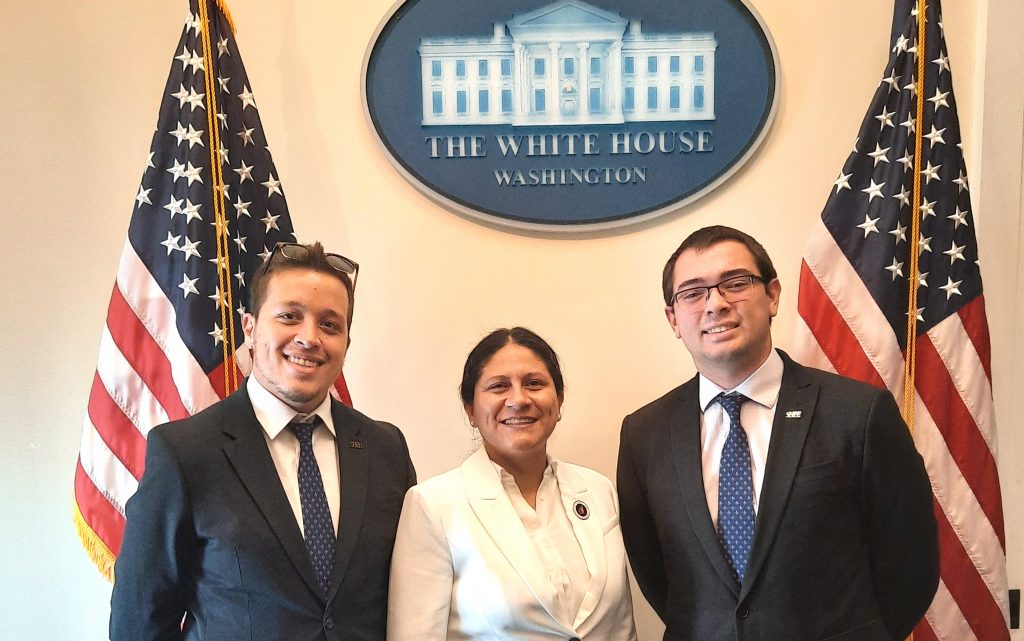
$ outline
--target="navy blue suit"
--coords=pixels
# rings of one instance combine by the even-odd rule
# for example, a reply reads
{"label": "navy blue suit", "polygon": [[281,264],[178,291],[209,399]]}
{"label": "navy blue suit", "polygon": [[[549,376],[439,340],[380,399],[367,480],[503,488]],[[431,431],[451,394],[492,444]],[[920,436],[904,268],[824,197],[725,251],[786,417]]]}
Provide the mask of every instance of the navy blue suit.
{"label": "navy blue suit", "polygon": [[405,491],[415,483],[415,474],[402,433],[391,424],[374,421],[334,400],[332,404],[341,481],[341,503],[333,579],[325,602],[321,592],[296,519],[286,496],[244,385],[239,391],[193,417],[157,427],[148,436],[145,472],[135,495],[128,503],[125,535],[115,569],[110,632],[112,641],[186,640],[191,641],[278,641],[282,640],[379,641],[385,638],[388,580],[392,549]]}

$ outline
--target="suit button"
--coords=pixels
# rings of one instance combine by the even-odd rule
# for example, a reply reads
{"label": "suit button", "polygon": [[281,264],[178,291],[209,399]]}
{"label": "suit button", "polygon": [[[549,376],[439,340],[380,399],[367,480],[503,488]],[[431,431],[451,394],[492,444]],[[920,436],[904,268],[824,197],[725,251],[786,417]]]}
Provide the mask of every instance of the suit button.
{"label": "suit button", "polygon": [[334,625],[333,623],[333,619],[329,616],[325,618],[324,623],[324,627],[329,630],[333,629]]}
{"label": "suit button", "polygon": [[746,619],[750,614],[749,610],[746,606],[742,606],[738,611],[737,614],[740,619]]}

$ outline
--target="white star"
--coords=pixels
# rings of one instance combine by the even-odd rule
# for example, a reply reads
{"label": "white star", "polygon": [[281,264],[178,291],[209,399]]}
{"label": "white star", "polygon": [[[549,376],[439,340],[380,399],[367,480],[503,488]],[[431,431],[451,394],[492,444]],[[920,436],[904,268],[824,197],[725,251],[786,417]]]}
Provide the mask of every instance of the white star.
{"label": "white star", "polygon": [[233,239],[239,249],[239,253],[248,251],[245,244],[247,237],[243,237],[239,235]]}
{"label": "white star", "polygon": [[135,199],[137,202],[137,208],[141,206],[144,203],[148,204],[152,204],[148,194],[152,191],[152,188],[148,189],[143,189],[142,185],[140,185],[138,193]]}
{"label": "white star", "polygon": [[260,183],[268,189],[268,198],[275,193],[283,195],[280,189],[280,181],[275,178],[271,172],[267,181]]}
{"label": "white star", "polygon": [[181,205],[183,201],[175,198],[173,194],[172,194],[168,203],[163,207],[170,212],[170,217],[173,221],[175,214],[182,214]]}
{"label": "white star", "polygon": [[185,138],[189,144],[189,150],[196,144],[199,144],[200,146],[204,146],[202,139],[203,130],[195,130],[190,123],[188,127],[188,132]]}
{"label": "white star", "polygon": [[156,153],[152,151],[150,152],[149,152],[146,164],[147,168],[155,168],[155,165],[153,163],[153,158],[155,154]]}
{"label": "white star", "polygon": [[268,210],[267,215],[260,221],[265,223],[267,234],[272,229],[279,230],[276,220],[281,216],[272,216]]}
{"label": "white star", "polygon": [[907,119],[899,124],[907,129],[907,135],[913,134],[916,128],[914,116],[910,115],[909,113]]}
{"label": "white star", "polygon": [[218,77],[217,80],[219,84],[221,91],[225,93],[229,92],[228,84],[230,80],[230,77]]}
{"label": "white star", "polygon": [[919,254],[923,254],[925,252],[931,253],[931,249],[930,244],[932,237],[927,237],[921,236],[918,240],[918,246]]}
{"label": "white star", "polygon": [[946,293],[947,297],[947,302],[954,294],[958,295],[962,295],[959,289],[959,285],[964,281],[958,281],[954,282],[951,278],[947,277],[947,281],[946,285],[941,286],[940,289]]}
{"label": "white star", "polygon": [[919,322],[924,322],[923,314],[924,308],[917,308],[916,319]]}
{"label": "white star", "polygon": [[884,106],[883,107],[881,114],[874,117],[881,122],[880,129],[884,129],[886,126],[893,127],[892,117],[897,112],[887,112]]}
{"label": "white star", "polygon": [[907,51],[908,43],[908,39],[904,35],[900,34],[891,52],[897,53]]}
{"label": "white star", "polygon": [[[208,332],[206,333],[213,337],[213,342],[214,346],[215,346],[224,340],[224,331],[220,329],[220,326],[214,323],[212,332]],[[220,296],[220,292],[218,290],[217,294],[218,298]],[[220,306],[219,301],[216,305]]]}
{"label": "white star", "polygon": [[189,101],[189,91],[185,89],[184,85],[181,83],[179,91],[171,94],[171,96],[179,100],[179,108]]}
{"label": "white star", "polygon": [[199,213],[199,209],[202,205],[202,203],[197,203],[195,204],[191,203],[190,199],[186,198],[185,201],[185,207],[180,209],[180,213],[186,215],[186,224],[190,222],[194,219],[202,220],[202,217]]}
{"label": "white star", "polygon": [[228,48],[228,41],[226,37],[222,37],[217,43],[218,53],[218,58],[223,55],[227,53],[230,57],[230,52]]}
{"label": "white star", "polygon": [[889,147],[882,149],[880,145],[876,143],[876,148],[874,152],[869,152],[868,155],[874,159],[874,165],[872,166],[877,166],[880,162],[884,162],[888,163],[889,161],[886,155],[890,149]]}
{"label": "white star", "polygon": [[179,122],[176,129],[168,133],[173,136],[177,139],[177,143],[180,145],[183,140],[185,140],[188,134],[188,130]]}
{"label": "white star", "polygon": [[183,65],[182,67],[183,71],[188,65],[189,61],[193,53],[185,46],[183,45],[182,53],[175,57],[175,59],[180,61]]}
{"label": "white star", "polygon": [[178,286],[184,293],[183,297],[187,299],[187,297],[190,293],[198,295],[199,293],[194,284],[200,279],[197,278],[193,279],[189,279],[185,273],[183,276],[183,281]]}
{"label": "white star", "polygon": [[897,247],[901,241],[906,242],[906,233],[907,227],[902,225],[898,220],[897,225],[895,229],[887,232],[895,237]]}
{"label": "white star", "polygon": [[181,178],[184,174],[185,167],[175,159],[173,163],[172,167],[166,170],[167,172],[172,174],[173,178],[172,182],[177,180]]}
{"label": "white star", "polygon": [[195,31],[197,37],[201,31],[202,24],[200,19],[197,14],[192,14],[190,18],[186,18],[186,27],[187,27]]}
{"label": "white star", "polygon": [[938,66],[940,76],[943,71],[947,71],[950,69],[949,64],[949,60],[945,53],[946,52],[940,52],[940,57],[932,61],[934,63]]}
{"label": "white star", "polygon": [[195,181],[202,183],[204,182],[200,174],[202,167],[194,167],[191,162],[188,161],[187,168],[182,175],[188,180],[188,187]]}
{"label": "white star", "polygon": [[898,276],[902,277],[903,275],[902,269],[903,263],[897,261],[895,257],[893,257],[892,264],[889,266],[885,267],[885,270],[890,271],[892,275],[892,281],[894,281]]}
{"label": "white star", "polygon": [[913,167],[913,156],[910,154],[909,149],[905,149],[904,156],[900,158],[896,161],[903,165],[903,172],[910,171]]}
{"label": "white star", "polygon": [[244,86],[243,92],[238,95],[242,102],[242,106],[243,112],[246,107],[251,106],[255,108],[255,104],[252,93],[247,86]]}
{"label": "white star", "polygon": [[949,95],[949,92],[941,92],[937,87],[935,94],[932,98],[927,99],[935,105],[936,112],[941,106],[949,107],[946,97]]}
{"label": "white star", "polygon": [[878,233],[877,224],[881,217],[872,219],[871,219],[868,213],[865,216],[865,221],[856,226],[864,231],[864,238],[867,238],[872,233]]}
{"label": "white star", "polygon": [[243,184],[247,180],[253,181],[251,174],[253,166],[247,166],[243,159],[239,168],[233,169],[240,177],[239,184]]}
{"label": "white star", "polygon": [[238,271],[234,275],[237,280],[238,280],[240,289],[245,287],[245,275],[242,267],[240,265]]}
{"label": "white star", "polygon": [[920,172],[925,181],[925,185],[929,184],[933,179],[941,181],[938,176],[938,172],[942,165],[935,165],[934,168],[929,160],[925,169]]}
{"label": "white star", "polygon": [[[224,256],[208,259],[208,262],[215,265],[215,269],[219,271],[222,270],[227,271],[227,258],[228,257]],[[212,295],[210,298],[213,299]]]}
{"label": "white star", "polygon": [[928,287],[927,279],[929,272],[921,272],[919,274],[918,283],[919,287],[923,287],[924,288]]}
{"label": "white star", "polygon": [[919,211],[920,211],[922,220],[923,220],[930,216],[935,216],[934,208],[936,203],[928,200],[927,198],[923,198],[922,203],[920,206]]}
{"label": "white star", "polygon": [[852,153],[857,154],[855,153],[859,153],[858,151],[859,139],[859,135],[855,140],[853,147]]}
{"label": "white star", "polygon": [[958,260],[964,260],[963,252],[966,246],[957,246],[954,240],[950,249],[943,252],[943,254],[949,256],[951,265]]}
{"label": "white star", "polygon": [[229,150],[225,147],[221,147],[219,151],[221,158],[222,165],[229,165]]}
{"label": "white star", "polygon": [[246,309],[244,305],[239,305],[239,306],[236,310],[239,316],[244,316],[246,312]]}
{"label": "white star", "polygon": [[220,123],[222,129],[227,129],[227,118],[226,113],[218,112],[217,117]]}
{"label": "white star", "polygon": [[955,225],[954,229],[958,229],[962,225],[969,226],[969,225],[966,219],[969,211],[961,211],[958,205],[954,214],[946,217],[953,221]]}
{"label": "white star", "polygon": [[849,182],[849,178],[851,178],[853,174],[845,174],[841,172],[839,177],[834,183],[836,189],[836,193],[839,193],[843,189],[851,189]]}
{"label": "white star", "polygon": [[227,184],[222,184],[224,185],[219,185],[215,186],[215,191],[223,194],[223,199],[230,202],[230,198],[229,193],[231,185]]}
{"label": "white star", "polygon": [[190,88],[188,96],[186,100],[193,111],[197,107],[205,110],[205,105],[203,101],[205,94],[195,92],[195,90]]}
{"label": "white star", "polygon": [[162,245],[167,249],[167,253],[168,257],[174,250],[179,250],[178,244],[178,240],[180,239],[180,236],[174,236],[169,232],[166,240],[160,243]]}
{"label": "white star", "polygon": [[[883,83],[888,83],[890,86],[889,90],[890,92],[898,87],[898,80],[894,69],[888,77],[884,78],[880,81],[879,86]],[[884,106],[883,109],[884,112]]]}
{"label": "white star", "polygon": [[953,181],[954,183],[958,185],[959,192],[963,192],[968,187],[967,182],[967,178],[963,171],[964,170],[960,170],[958,178]]}
{"label": "white star", "polygon": [[910,206],[910,198],[911,192],[904,187],[902,185],[899,194],[895,194],[892,196],[900,201],[901,206]]}
{"label": "white star", "polygon": [[194,73],[198,70],[205,70],[203,57],[195,54],[194,53],[187,63],[192,67],[192,72]]}
{"label": "white star", "polygon": [[191,241],[186,237],[182,243],[181,250],[184,254],[186,262],[193,256],[200,258],[202,257],[197,249],[197,246],[202,242],[201,240],[195,241]]}
{"label": "white star", "polygon": [[249,128],[243,128],[243,130],[237,134],[243,141],[243,147],[253,143],[252,138],[252,134],[255,129]]}
{"label": "white star", "polygon": [[869,203],[876,197],[883,198],[882,189],[886,183],[876,184],[871,178],[869,187],[861,190],[864,193],[868,194],[869,198]]}
{"label": "white star", "polygon": [[915,97],[917,92],[917,88],[916,81],[912,78],[911,82],[904,86],[904,89],[909,91],[911,98]]}
{"label": "white star", "polygon": [[265,246],[263,251],[258,254],[261,260],[265,262],[269,258],[272,253],[272,249]]}
{"label": "white star", "polygon": [[241,199],[240,194],[233,206],[235,207],[236,211],[236,218],[242,216],[242,215],[250,217],[252,216],[248,210],[248,206],[251,205],[251,202],[243,202]]}
{"label": "white star", "polygon": [[923,137],[928,139],[931,145],[938,144],[945,144],[945,141],[942,135],[946,130],[945,128],[937,130],[933,123],[930,133],[924,135]]}

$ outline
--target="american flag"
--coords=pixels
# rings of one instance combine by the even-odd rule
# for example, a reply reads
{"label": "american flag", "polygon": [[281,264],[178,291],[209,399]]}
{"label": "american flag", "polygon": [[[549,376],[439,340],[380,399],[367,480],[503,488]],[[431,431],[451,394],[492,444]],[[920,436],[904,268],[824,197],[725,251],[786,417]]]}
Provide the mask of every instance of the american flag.
{"label": "american flag", "polygon": [[[198,412],[237,388],[250,363],[241,328],[252,274],[278,242],[295,240],[287,205],[223,0],[192,0],[162,98],[158,121],[135,201],[100,343],[98,361],[88,404],[74,486],[74,521],[85,548],[102,573],[109,578],[123,538],[125,504],[135,491],[143,471],[146,437],[151,427]],[[350,403],[342,378],[336,385],[340,398]]]}
{"label": "american flag", "polygon": [[[812,233],[802,266],[798,297],[800,360],[889,389],[900,403],[905,398],[904,381],[912,380],[913,404],[904,410],[931,480],[940,541],[941,579],[936,598],[914,634],[915,640],[1009,640],[1004,524],[996,462],[996,435],[991,383],[990,346],[975,230],[939,0],[926,0],[923,49],[919,40],[918,7],[909,0],[896,1],[891,54],[853,149],[833,186],[821,218]],[[908,333],[912,293],[916,293],[913,334]],[[918,58],[924,65],[923,85],[918,83]],[[908,379],[907,343],[912,369]]]}

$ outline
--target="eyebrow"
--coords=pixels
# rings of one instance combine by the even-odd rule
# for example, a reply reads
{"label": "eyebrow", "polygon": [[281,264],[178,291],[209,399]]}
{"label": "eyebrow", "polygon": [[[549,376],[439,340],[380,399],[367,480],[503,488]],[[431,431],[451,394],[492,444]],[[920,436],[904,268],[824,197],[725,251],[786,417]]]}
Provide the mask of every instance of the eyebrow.
{"label": "eyebrow", "polygon": [[[717,283],[734,277],[743,276],[754,276],[758,275],[745,268],[737,268],[728,270],[719,274]],[[702,287],[707,286],[702,279],[694,278],[681,282],[675,290],[677,292],[693,287]]]}

